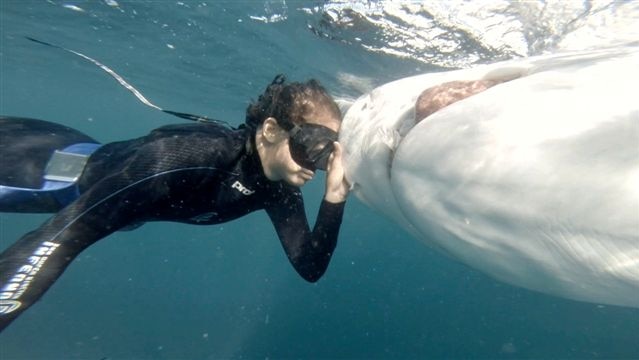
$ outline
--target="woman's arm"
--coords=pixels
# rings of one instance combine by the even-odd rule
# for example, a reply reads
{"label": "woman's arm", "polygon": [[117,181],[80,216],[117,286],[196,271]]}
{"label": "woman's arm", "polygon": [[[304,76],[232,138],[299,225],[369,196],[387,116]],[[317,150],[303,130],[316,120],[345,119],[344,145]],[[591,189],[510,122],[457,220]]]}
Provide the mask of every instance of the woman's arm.
{"label": "woman's arm", "polygon": [[310,231],[301,194],[296,192],[285,199],[279,199],[275,205],[266,209],[268,214],[272,221],[289,260],[297,272],[306,280],[310,282],[316,282],[323,275],[327,268],[336,245],[345,202],[335,204],[324,200],[320,207],[313,231]]}
{"label": "woman's arm", "polygon": [[313,232],[309,229],[302,196],[298,189],[284,198],[274,199],[273,204],[266,209],[268,214],[272,221],[287,255],[293,266],[300,275],[309,282],[315,282],[323,275],[327,268],[336,245],[339,231],[342,220],[345,201],[349,190],[349,186],[344,177],[344,171],[342,165],[342,150],[340,144],[335,142],[335,152],[331,155],[327,172],[326,192],[318,213]]}

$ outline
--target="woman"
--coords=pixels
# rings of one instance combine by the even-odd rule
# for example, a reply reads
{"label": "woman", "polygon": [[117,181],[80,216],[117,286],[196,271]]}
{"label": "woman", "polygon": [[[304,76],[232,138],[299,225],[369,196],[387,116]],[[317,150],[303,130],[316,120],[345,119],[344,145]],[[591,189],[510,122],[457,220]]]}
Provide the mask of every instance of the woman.
{"label": "woman", "polygon": [[[342,151],[336,140],[342,116],[337,106],[317,81],[287,84],[280,74],[254,104],[248,107],[245,125],[236,130],[216,123],[200,123],[164,126],[141,138],[98,146],[93,139],[72,129],[42,121],[16,118],[0,118],[0,202],[0,211],[27,212],[58,212],[36,230],[25,235],[0,255],[0,330],[5,327],[40,297],[80,252],[97,241],[118,230],[150,221],[172,221],[196,224],[219,224],[261,209],[266,210],[293,266],[302,277],[311,282],[317,281],[325,272],[335,247],[348,189],[341,163]],[[313,178],[316,169],[327,170],[326,192],[313,229],[309,229],[299,188]],[[28,152],[30,159],[22,159]]]}

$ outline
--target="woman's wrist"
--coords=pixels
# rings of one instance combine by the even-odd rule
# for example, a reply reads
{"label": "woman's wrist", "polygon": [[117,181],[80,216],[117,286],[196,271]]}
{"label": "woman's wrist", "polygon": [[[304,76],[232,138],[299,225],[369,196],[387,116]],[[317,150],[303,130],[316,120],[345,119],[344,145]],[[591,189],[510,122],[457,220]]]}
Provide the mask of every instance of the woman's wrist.
{"label": "woman's wrist", "polygon": [[324,200],[331,203],[340,203],[345,202],[348,194],[347,192],[345,193],[333,191],[330,191],[325,193]]}

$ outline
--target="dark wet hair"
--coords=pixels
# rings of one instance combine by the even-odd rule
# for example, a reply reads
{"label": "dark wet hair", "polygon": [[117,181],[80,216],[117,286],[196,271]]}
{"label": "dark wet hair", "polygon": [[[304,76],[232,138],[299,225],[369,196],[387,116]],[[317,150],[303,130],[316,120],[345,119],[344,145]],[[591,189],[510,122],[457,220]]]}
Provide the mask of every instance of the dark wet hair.
{"label": "dark wet hair", "polygon": [[295,82],[286,84],[286,76],[278,74],[257,101],[250,104],[247,109],[245,125],[254,132],[269,116],[276,119],[279,125],[288,130],[295,124],[305,123],[309,116],[327,111],[337,119],[341,119],[341,113],[337,104],[317,80],[312,79],[303,83]]}

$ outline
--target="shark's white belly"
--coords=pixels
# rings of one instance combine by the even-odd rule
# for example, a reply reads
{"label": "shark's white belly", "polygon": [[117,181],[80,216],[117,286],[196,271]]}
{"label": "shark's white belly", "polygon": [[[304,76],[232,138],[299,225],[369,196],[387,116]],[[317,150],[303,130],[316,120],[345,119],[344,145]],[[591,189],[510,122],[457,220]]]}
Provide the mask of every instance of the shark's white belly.
{"label": "shark's white belly", "polygon": [[[473,69],[415,76],[383,85],[357,100],[345,115],[340,137],[346,151],[345,166],[356,195],[370,206],[386,214],[424,241],[467,264],[506,282],[550,294],[583,301],[639,307],[639,90],[639,47],[628,46],[595,51],[552,55],[495,64]],[[415,125],[414,118],[414,101],[424,89],[447,81],[510,78],[514,79],[446,107]]]}

